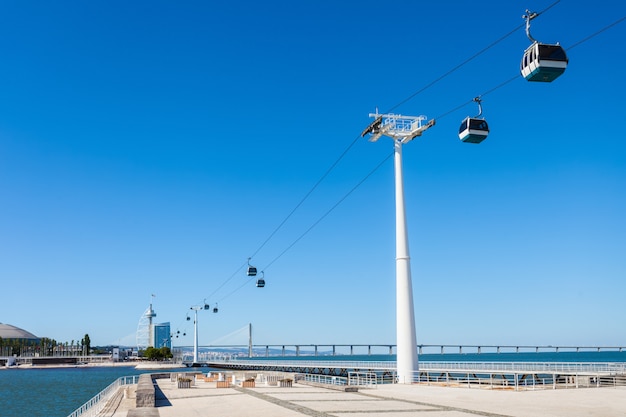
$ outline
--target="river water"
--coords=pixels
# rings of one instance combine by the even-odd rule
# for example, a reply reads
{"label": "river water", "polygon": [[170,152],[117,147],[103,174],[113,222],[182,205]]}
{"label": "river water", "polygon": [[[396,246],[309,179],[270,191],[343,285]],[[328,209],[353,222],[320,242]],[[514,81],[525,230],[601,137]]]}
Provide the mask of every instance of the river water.
{"label": "river water", "polygon": [[66,417],[93,397],[121,376],[134,375],[148,371],[139,371],[131,367],[74,367],[76,368],[22,369],[0,369],[0,417]]}

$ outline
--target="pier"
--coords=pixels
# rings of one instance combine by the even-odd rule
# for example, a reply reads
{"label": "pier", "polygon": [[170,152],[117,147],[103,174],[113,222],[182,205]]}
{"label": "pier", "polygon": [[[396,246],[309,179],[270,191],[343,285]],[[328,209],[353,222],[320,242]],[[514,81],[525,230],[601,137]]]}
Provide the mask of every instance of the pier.
{"label": "pier", "polygon": [[[313,386],[323,390],[331,390],[347,393],[362,392],[361,388],[374,391],[366,396],[394,387],[404,386],[448,388],[465,388],[471,391],[531,391],[562,390],[569,391],[580,388],[612,388],[622,392],[626,387],[626,363],[514,362],[421,362],[419,370],[410,375],[408,380],[400,381],[395,361],[368,361],[306,360],[294,358],[290,360],[242,359],[223,359],[201,364],[211,368],[207,374],[196,367],[193,371],[150,374],[142,374],[138,385],[131,390],[124,388],[123,396],[119,386],[129,384],[122,378],[74,412],[70,417],[93,415],[104,408],[111,410],[118,409],[126,397],[134,399],[134,406],[121,407],[120,411],[128,410],[126,417],[135,416],[160,415],[156,409],[170,403],[159,403],[158,398],[166,390],[160,381],[163,391],[155,390],[156,385],[149,380],[167,379],[178,388],[169,393],[174,396],[182,389],[215,388],[219,390],[193,394],[194,397],[204,396],[213,397],[225,388],[257,395],[249,388],[273,391],[294,386]],[[187,408],[175,410],[176,415],[186,415]],[[130,409],[139,407],[144,411]],[[140,387],[142,377],[144,388]],[[116,416],[115,412],[106,416]],[[118,388],[116,393],[111,387]],[[136,378],[131,383],[137,384]]]}
{"label": "pier", "polygon": [[[530,384],[556,387],[558,383],[571,383],[577,386],[626,385],[626,363],[591,363],[541,362],[537,363],[525,362],[420,362],[418,371],[411,376],[412,380],[403,382],[429,382],[494,384],[510,386],[516,388]],[[395,361],[367,361],[277,360],[222,360],[206,363],[212,368],[241,371],[274,372],[281,372],[349,378],[354,375],[365,375],[379,383],[398,383]]]}
{"label": "pier", "polygon": [[[135,390],[131,388],[127,395],[113,398],[107,409],[113,410],[107,417],[153,416],[168,417],[192,417],[210,415],[226,415],[234,417],[254,416],[297,417],[327,417],[351,415],[363,415],[383,417],[429,414],[450,417],[472,416],[499,417],[530,416],[579,417],[598,414],[607,417],[623,416],[626,400],[623,387],[592,389],[527,390],[520,392],[507,389],[467,389],[461,392],[457,389],[434,383],[412,384],[391,384],[363,387],[351,391],[334,389],[329,385],[311,383],[296,377],[289,386],[265,384],[258,377],[254,386],[244,386],[247,377],[241,373],[240,377],[222,385],[217,381],[196,378],[190,387],[181,388],[175,378],[154,377],[155,399],[153,407],[138,408]],[[485,388],[474,385],[467,388]]]}

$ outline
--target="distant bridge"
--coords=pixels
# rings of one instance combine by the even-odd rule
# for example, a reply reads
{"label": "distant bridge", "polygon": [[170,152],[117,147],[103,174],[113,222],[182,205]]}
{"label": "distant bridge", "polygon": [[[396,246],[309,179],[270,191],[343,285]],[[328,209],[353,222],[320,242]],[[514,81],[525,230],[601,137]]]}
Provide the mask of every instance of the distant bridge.
{"label": "distant bridge", "polygon": [[[265,345],[211,345],[199,346],[204,349],[247,351],[251,357],[253,352],[257,354],[261,352],[265,357],[274,356],[269,353],[278,351],[280,356],[294,356],[309,355],[317,356],[321,354],[341,355],[386,354],[393,355],[396,349],[396,344],[267,344]],[[479,354],[484,353],[504,353],[543,352],[605,352],[609,351],[618,352],[626,351],[626,346],[581,346],[523,345],[474,345],[424,344],[417,346],[418,354],[473,353]],[[193,348],[190,346],[180,346],[176,348]]]}

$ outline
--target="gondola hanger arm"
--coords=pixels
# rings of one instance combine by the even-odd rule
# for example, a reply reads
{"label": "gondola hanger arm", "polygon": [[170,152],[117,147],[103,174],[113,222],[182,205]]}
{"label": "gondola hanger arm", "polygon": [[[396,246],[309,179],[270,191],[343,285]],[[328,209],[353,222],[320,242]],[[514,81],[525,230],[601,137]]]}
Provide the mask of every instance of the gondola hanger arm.
{"label": "gondola hanger arm", "polygon": [[526,34],[530,41],[534,43],[534,42],[538,42],[531,36],[530,31],[530,21],[537,17],[540,14],[536,12],[531,12],[527,9],[525,15],[522,15],[522,18],[526,20]]}

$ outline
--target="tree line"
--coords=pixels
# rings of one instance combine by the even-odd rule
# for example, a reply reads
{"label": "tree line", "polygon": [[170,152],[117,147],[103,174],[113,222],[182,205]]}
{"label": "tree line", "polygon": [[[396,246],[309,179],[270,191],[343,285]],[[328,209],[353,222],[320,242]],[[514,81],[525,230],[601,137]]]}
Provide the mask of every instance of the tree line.
{"label": "tree line", "polygon": [[73,340],[70,342],[58,342],[52,338],[43,337],[38,340],[20,339],[4,339],[0,337],[0,356],[11,356],[15,355],[22,356],[86,356],[91,353],[91,341],[89,335],[85,334],[83,338],[79,340]]}

